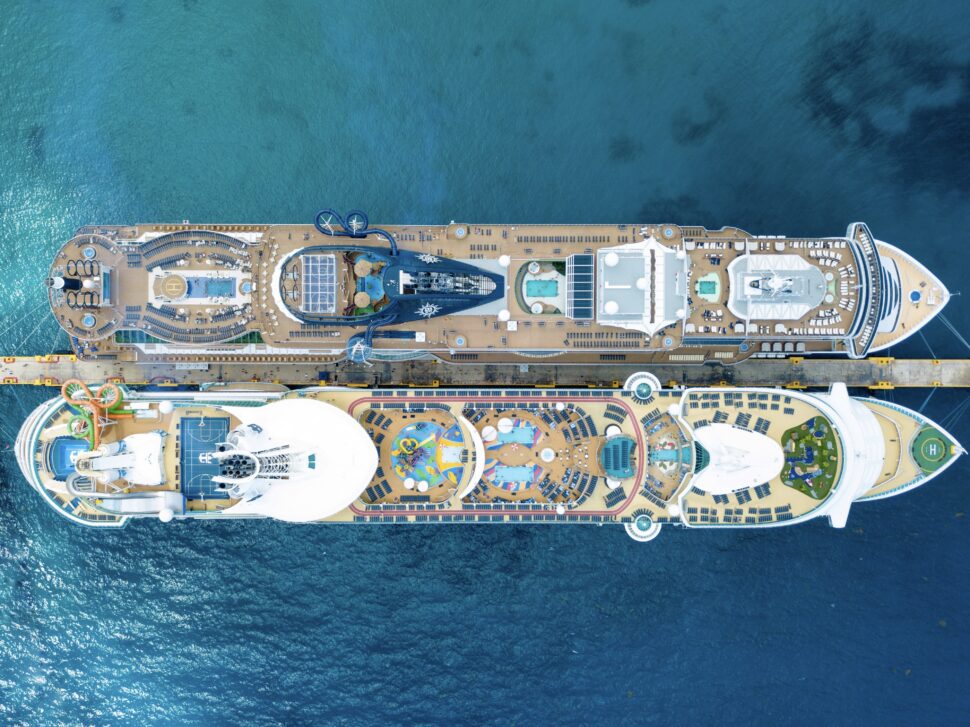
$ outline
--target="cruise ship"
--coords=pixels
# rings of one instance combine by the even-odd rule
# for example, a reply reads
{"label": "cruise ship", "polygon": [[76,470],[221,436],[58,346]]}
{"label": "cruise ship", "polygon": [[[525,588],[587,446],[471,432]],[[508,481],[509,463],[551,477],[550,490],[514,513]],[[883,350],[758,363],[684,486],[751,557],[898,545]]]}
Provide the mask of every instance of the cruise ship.
{"label": "cruise ship", "polygon": [[311,225],[176,225],[94,226],[81,228],[57,253],[47,277],[50,306],[83,360],[164,361],[188,366],[212,363],[315,361],[395,361],[433,357],[447,362],[524,363],[546,358],[548,363],[733,363],[746,358],[818,355],[864,357],[912,336],[948,303],[949,291],[933,274],[902,250],[875,239],[864,223],[851,223],[844,237],[806,238],[755,236],[731,226],[718,230],[672,225],[523,225],[371,226],[365,213],[324,210]]}
{"label": "cruise ship", "polygon": [[112,383],[92,387],[74,379],[27,417],[16,442],[17,461],[33,489],[63,518],[92,527],[121,527],[134,518],[173,520],[268,518],[294,523],[533,523],[622,525],[634,540],[650,541],[664,528],[756,528],[782,526],[824,517],[835,527],[844,527],[853,504],[897,495],[928,482],[952,465],[963,451],[949,432],[915,412],[886,401],[851,397],[843,384],[819,394],[780,389],[736,388],[664,389],[651,373],[637,373],[616,389],[366,389],[323,387],[291,391],[270,385],[215,386],[196,391],[137,391]]}

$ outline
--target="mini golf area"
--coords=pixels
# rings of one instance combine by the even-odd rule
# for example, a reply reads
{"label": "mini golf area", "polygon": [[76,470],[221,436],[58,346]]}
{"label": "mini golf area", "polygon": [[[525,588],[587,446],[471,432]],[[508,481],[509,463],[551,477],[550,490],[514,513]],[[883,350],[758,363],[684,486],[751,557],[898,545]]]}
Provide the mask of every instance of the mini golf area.
{"label": "mini golf area", "polygon": [[831,424],[826,418],[816,416],[800,425],[785,431],[781,441],[785,455],[785,462],[781,475],[784,484],[803,493],[816,500],[822,500],[827,496],[833,485],[839,469],[838,451],[835,434]]}

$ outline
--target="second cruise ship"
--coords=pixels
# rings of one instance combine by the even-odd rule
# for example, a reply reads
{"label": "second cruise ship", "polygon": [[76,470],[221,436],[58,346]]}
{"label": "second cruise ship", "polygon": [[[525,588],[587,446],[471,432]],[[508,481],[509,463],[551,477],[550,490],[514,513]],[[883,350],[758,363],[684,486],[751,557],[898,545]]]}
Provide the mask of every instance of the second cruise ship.
{"label": "second cruise ship", "polygon": [[929,482],[951,466],[963,450],[948,432],[916,412],[885,401],[854,398],[838,383],[826,394],[754,388],[663,389],[652,374],[638,372],[619,389],[363,389],[328,387],[295,391],[254,385],[215,387],[200,391],[134,391],[113,383],[93,387],[75,380],[63,384],[62,395],[39,406],[24,422],[16,443],[17,460],[28,483],[58,514],[78,524],[117,528],[136,518],[227,520],[258,517],[298,523],[525,523],[622,525],[634,540],[651,540],[664,528],[776,527],[824,517],[835,527],[844,527],[854,504],[893,496]]}
{"label": "second cruise ship", "polygon": [[81,359],[222,363],[257,361],[394,361],[433,356],[446,362],[509,363],[546,359],[551,363],[732,363],[753,356],[841,355],[860,358],[912,336],[948,303],[949,292],[937,278],[904,251],[876,239],[864,223],[852,223],[843,237],[801,238],[754,236],[732,226],[716,230],[667,224],[621,225],[472,225],[372,227],[362,211],[341,215],[326,209],[312,225],[142,225],[84,227],[56,253],[47,280],[51,308]]}

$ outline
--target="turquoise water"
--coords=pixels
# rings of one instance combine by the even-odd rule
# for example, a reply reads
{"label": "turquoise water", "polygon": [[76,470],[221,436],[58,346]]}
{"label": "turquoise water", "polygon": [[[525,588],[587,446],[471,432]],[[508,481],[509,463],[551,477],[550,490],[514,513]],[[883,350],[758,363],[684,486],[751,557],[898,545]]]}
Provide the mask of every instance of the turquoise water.
{"label": "turquoise water", "polygon": [[[365,208],[374,223],[671,221],[711,226],[738,225],[756,234],[833,235],[860,218],[880,237],[916,255],[957,291],[969,273],[962,239],[969,228],[970,10],[965,3],[670,0],[511,2],[70,2],[4,2],[0,36],[0,225],[4,354],[63,351],[67,341],[48,314],[42,280],[54,251],[81,223],[138,221],[309,222],[320,207]],[[270,522],[141,524],[113,533],[90,532],[64,522],[27,488],[7,451],[0,460],[0,721],[17,723],[258,724],[307,723],[621,724],[662,723],[960,723],[968,714],[970,571],[967,567],[967,459],[918,493],[854,508],[846,531],[820,523],[763,532],[666,532],[649,546],[635,546],[618,527],[292,527]],[[0,435],[7,446],[26,412],[50,391],[3,387]],[[964,348],[937,321],[894,355],[963,356]],[[944,419],[964,395],[937,392],[925,411]],[[958,324],[970,319],[967,297],[957,297],[946,314]],[[919,408],[926,394],[895,392],[898,402]],[[970,442],[970,427],[961,420],[954,433]]]}
{"label": "turquoise water", "polygon": [[523,426],[515,426],[508,432],[498,432],[497,437],[497,441],[501,443],[514,443],[532,445],[535,438],[536,428],[527,424]]}
{"label": "turquoise water", "polygon": [[202,298],[232,297],[235,292],[235,287],[234,280],[228,279],[216,279],[204,277],[187,277],[186,280],[188,287],[186,297],[191,299]]}
{"label": "turquoise water", "polygon": [[357,292],[366,292],[372,301],[380,301],[384,296],[383,280],[381,275],[369,274],[357,279]]}
{"label": "turquoise water", "polygon": [[691,458],[691,447],[685,447],[681,449],[656,449],[651,452],[651,460],[662,462],[690,462]]}
{"label": "turquoise water", "polygon": [[557,295],[558,288],[558,284],[556,280],[528,280],[526,283],[526,295],[530,297],[552,297]]}
{"label": "turquoise water", "polygon": [[531,466],[517,466],[497,465],[495,469],[494,481],[500,483],[532,482],[535,469]]}
{"label": "turquoise water", "polygon": [[704,295],[710,295],[715,293],[717,289],[717,284],[713,281],[700,280],[697,285],[698,293]]}

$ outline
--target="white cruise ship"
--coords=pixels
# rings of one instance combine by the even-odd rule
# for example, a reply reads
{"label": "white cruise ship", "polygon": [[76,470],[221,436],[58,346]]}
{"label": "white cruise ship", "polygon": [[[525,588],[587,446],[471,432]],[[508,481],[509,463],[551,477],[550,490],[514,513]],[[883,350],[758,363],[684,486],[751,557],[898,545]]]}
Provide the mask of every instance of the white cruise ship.
{"label": "white cruise ship", "polygon": [[29,415],[16,441],[18,463],[31,486],[58,514],[78,524],[117,528],[138,517],[173,521],[262,517],[297,523],[482,523],[617,524],[639,542],[654,538],[664,528],[778,527],[825,516],[834,527],[844,527],[854,504],[901,494],[942,474],[963,451],[952,435],[916,412],[881,400],[851,397],[842,384],[823,394],[756,388],[663,389],[653,375],[641,372],[616,389],[389,389],[319,388],[298,390],[251,385],[218,386],[199,391],[133,391],[116,384],[89,386],[75,379]]}
{"label": "white cruise ship", "polygon": [[635,365],[733,363],[752,357],[825,356],[865,357],[913,335],[948,304],[949,291],[937,277],[899,248],[875,239],[864,223],[852,223],[842,238],[755,236],[732,226],[716,230],[667,224],[603,225],[503,225],[371,226],[361,211],[343,217],[328,209],[318,215],[315,225],[177,225],[91,226],[80,229],[55,255],[47,279],[51,309],[82,360],[192,363],[386,361],[431,358],[458,364],[528,362]]}

